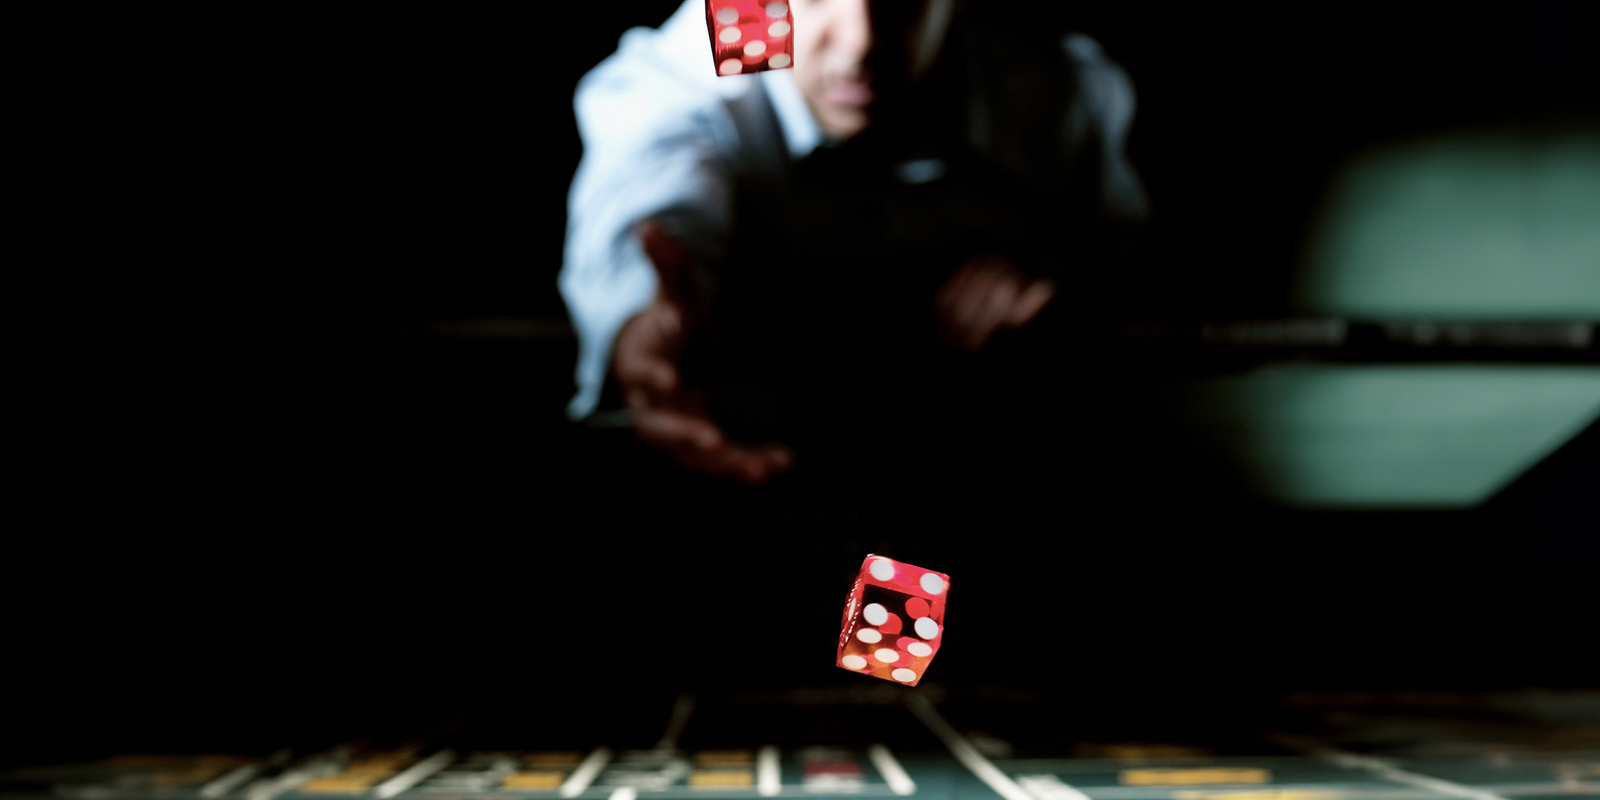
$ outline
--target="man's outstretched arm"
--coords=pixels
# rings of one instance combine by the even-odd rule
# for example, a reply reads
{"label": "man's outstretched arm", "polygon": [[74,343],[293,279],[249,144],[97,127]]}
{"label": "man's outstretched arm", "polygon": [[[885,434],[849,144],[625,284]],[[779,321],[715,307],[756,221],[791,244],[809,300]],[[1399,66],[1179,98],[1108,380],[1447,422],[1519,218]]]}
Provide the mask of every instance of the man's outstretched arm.
{"label": "man's outstretched arm", "polygon": [[690,311],[689,251],[660,224],[649,219],[638,228],[641,243],[656,270],[659,287],[651,303],[625,323],[617,337],[613,360],[613,374],[640,439],[669,452],[684,466],[710,474],[759,484],[792,465],[793,456],[786,448],[775,446],[751,448],[731,443],[710,418],[700,388],[685,383],[680,366],[682,354],[699,322]]}

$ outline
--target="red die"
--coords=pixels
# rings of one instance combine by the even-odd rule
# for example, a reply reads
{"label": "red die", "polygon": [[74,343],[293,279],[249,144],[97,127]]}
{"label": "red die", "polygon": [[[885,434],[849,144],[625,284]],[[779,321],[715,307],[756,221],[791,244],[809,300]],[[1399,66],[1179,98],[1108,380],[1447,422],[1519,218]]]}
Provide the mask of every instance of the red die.
{"label": "red die", "polygon": [[792,67],[793,49],[790,10],[785,0],[706,0],[707,18],[715,66],[718,75],[724,76]]}
{"label": "red die", "polygon": [[838,667],[913,686],[918,683],[942,642],[944,612],[949,583],[947,575],[875,555],[868,555],[852,588],[844,614],[836,661]]}

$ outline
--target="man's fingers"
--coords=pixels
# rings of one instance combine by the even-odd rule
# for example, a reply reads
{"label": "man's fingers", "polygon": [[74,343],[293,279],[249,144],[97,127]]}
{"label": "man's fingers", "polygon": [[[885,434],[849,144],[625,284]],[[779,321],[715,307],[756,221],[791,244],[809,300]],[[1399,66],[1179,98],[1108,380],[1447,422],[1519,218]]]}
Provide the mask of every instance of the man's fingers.
{"label": "man's fingers", "polygon": [[672,410],[646,406],[636,406],[631,409],[636,432],[646,443],[666,449],[675,453],[709,453],[724,445],[720,433],[710,421],[704,418]]}
{"label": "man's fingers", "polygon": [[619,366],[618,381],[623,389],[624,399],[630,409],[667,407],[678,394],[679,380],[677,370],[667,362],[658,360],[641,363],[625,373]]}
{"label": "man's fingers", "polygon": [[679,374],[675,364],[671,360],[648,350],[618,350],[614,370],[619,384],[625,393],[643,392],[653,400],[646,405],[659,405],[677,392],[679,384]]}
{"label": "man's fingers", "polygon": [[1055,296],[1054,284],[1044,279],[1031,281],[1010,262],[1000,258],[980,258],[963,265],[935,298],[938,310],[945,320],[956,343],[969,351],[981,349],[998,329],[1020,327],[1037,315]]}
{"label": "man's fingers", "polygon": [[648,362],[645,367],[643,384],[648,387],[658,396],[662,398],[668,398],[676,393],[679,385],[679,374],[674,364],[663,359]]}
{"label": "man's fingers", "polygon": [[1016,289],[1007,274],[997,269],[985,269],[968,281],[956,314],[958,341],[963,348],[973,351],[980,349],[1010,312]]}
{"label": "man's fingers", "polygon": [[779,472],[786,470],[792,462],[792,457],[785,453],[780,455],[762,450],[750,449],[720,441],[712,447],[686,447],[674,451],[674,455],[680,463],[689,468],[712,475],[739,480],[751,484],[763,483]]}
{"label": "man's fingers", "polygon": [[706,472],[736,479],[752,484],[763,483],[792,465],[793,456],[786,448],[774,447],[752,449],[728,444],[709,450],[689,455],[686,465]]}
{"label": "man's fingers", "polygon": [[675,357],[682,351],[680,316],[677,311],[661,303],[656,303],[629,320],[619,332],[613,353],[613,371],[630,405],[635,405],[634,393],[642,392],[647,399],[641,402],[645,405],[661,406],[678,392],[680,377]]}
{"label": "man's fingers", "polygon": [[648,309],[645,323],[649,329],[641,335],[642,343],[648,346],[652,354],[675,361],[685,348],[686,340],[683,325],[683,316],[680,308],[669,301],[658,299]]}
{"label": "man's fingers", "polygon": [[675,342],[682,335],[682,314],[676,305],[665,303],[658,303],[653,308],[651,321],[654,325],[656,332],[664,341]]}
{"label": "man's fingers", "polygon": [[1047,279],[1040,279],[1032,282],[1015,297],[1005,323],[1010,327],[1019,327],[1027,323],[1043,309],[1054,297],[1055,289],[1054,283]]}
{"label": "man's fingers", "polygon": [[976,270],[970,266],[966,265],[958,269],[949,281],[940,289],[935,299],[936,307],[940,312],[948,317],[953,317],[964,297],[964,291],[967,284],[971,279]]}
{"label": "man's fingers", "polygon": [[792,467],[793,455],[787,448],[776,446],[761,448],[746,448],[729,443],[709,419],[680,411],[638,405],[633,411],[636,432],[646,443],[666,449],[682,465],[704,473],[759,484]]}
{"label": "man's fingers", "polygon": [[989,277],[975,271],[967,276],[958,289],[954,291],[951,306],[951,317],[959,330],[967,330],[974,324],[979,316],[989,288]]}
{"label": "man's fingers", "polygon": [[781,446],[769,446],[759,451],[769,469],[778,472],[786,471],[794,465],[794,455],[788,448]]}
{"label": "man's fingers", "polygon": [[1017,294],[1021,291],[1022,276],[1005,258],[991,256],[975,258],[962,265],[936,296],[936,307],[948,326],[956,344],[967,350],[979,350],[998,327],[1006,323],[1012,314]]}
{"label": "man's fingers", "polygon": [[1019,277],[1006,271],[995,274],[978,311],[975,330],[985,341],[1001,325],[1009,318],[1021,289]]}
{"label": "man's fingers", "polygon": [[685,465],[698,470],[721,477],[730,478],[753,484],[763,482],[768,476],[768,471],[761,459],[748,451],[726,445],[713,450],[695,453],[688,453],[679,459]]}

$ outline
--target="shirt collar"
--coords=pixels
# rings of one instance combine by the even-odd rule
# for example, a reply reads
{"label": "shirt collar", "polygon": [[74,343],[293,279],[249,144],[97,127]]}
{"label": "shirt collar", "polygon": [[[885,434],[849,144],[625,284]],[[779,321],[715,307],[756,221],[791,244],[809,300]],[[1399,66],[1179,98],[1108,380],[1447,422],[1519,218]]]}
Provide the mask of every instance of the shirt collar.
{"label": "shirt collar", "polygon": [[823,137],[821,130],[793,79],[792,69],[766,71],[760,74],[772,103],[782,129],[790,157],[798,161],[808,155],[822,143]]}

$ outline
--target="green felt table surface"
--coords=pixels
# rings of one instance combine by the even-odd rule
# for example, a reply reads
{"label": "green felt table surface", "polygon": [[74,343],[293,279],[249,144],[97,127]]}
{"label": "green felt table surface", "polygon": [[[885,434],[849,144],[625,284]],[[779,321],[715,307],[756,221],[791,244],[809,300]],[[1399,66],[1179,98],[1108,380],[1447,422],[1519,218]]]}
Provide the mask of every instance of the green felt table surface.
{"label": "green felt table surface", "polygon": [[1486,499],[1600,417],[1600,367],[1581,365],[1395,365],[1289,364],[1198,381],[1185,388],[1192,423],[1222,451],[1239,463],[1265,494],[1291,505],[1321,507],[1467,507]]}

